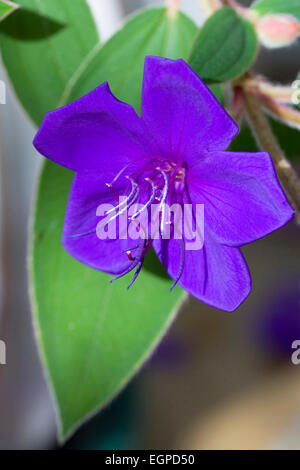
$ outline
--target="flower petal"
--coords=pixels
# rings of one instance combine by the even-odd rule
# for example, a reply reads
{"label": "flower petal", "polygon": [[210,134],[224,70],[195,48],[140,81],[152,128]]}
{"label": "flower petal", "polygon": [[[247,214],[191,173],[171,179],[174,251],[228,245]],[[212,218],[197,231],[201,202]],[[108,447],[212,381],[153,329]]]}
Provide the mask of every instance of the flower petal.
{"label": "flower petal", "polygon": [[149,135],[145,125],[131,106],[116,99],[112,94],[107,83],[105,83],[79,99],[63,107],[46,114],[42,124],[34,140],[34,145],[41,154],[59,164],[75,171],[112,169],[116,171],[125,166],[129,161],[141,158],[154,152],[152,139]]}
{"label": "flower petal", "polygon": [[249,153],[215,152],[207,156],[198,166],[193,168],[188,181],[190,197],[193,203],[201,203],[205,205],[205,222],[210,228],[219,242],[233,246],[240,246],[265,236],[283,226],[293,217],[294,213],[278,181],[271,157],[266,153]]}
{"label": "flower petal", "polygon": [[145,62],[142,99],[142,118],[150,129],[164,155],[174,159],[187,161],[190,166],[198,162],[200,148],[204,151],[225,150],[238,132],[238,128],[236,124],[222,107],[209,89],[189,66],[181,59],[175,61],[157,57],[146,57]]}
{"label": "flower petal", "polygon": [[[178,284],[194,297],[214,307],[227,311],[234,311],[244,301],[251,291],[251,280],[248,268],[240,249],[224,246],[217,243],[212,236],[211,232],[206,227],[204,245],[202,249],[197,251],[185,250],[185,263],[182,275]],[[162,263],[171,277],[176,280],[180,262],[180,240],[156,240],[153,245]]]}
{"label": "flower petal", "polygon": [[[133,262],[129,260],[125,252],[133,247],[133,240],[110,239],[102,240],[98,238],[96,231],[97,226],[104,217],[95,214],[100,204],[110,204],[114,206],[118,205],[115,194],[116,190],[122,196],[128,195],[128,189],[121,183],[118,187],[114,184],[115,190],[113,191],[105,185],[111,181],[108,174],[103,174],[92,172],[80,172],[75,175],[71,189],[67,208],[62,240],[62,244],[68,253],[82,263],[95,269],[113,274],[119,274],[127,270],[130,266],[134,267]],[[117,226],[116,234],[118,234],[118,224]]]}

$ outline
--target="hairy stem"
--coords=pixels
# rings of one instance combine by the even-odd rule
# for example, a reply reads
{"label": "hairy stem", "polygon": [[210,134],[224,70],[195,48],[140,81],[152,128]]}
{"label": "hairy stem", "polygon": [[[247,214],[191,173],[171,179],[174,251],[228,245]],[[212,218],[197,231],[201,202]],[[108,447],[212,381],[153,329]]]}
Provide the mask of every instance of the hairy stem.
{"label": "hairy stem", "polygon": [[292,87],[292,85],[288,86],[279,85],[273,84],[269,82],[258,76],[253,76],[244,80],[242,84],[244,88],[248,89],[252,89],[278,101],[279,102],[292,104],[293,95],[295,94],[295,88]]}
{"label": "hairy stem", "polygon": [[244,98],[250,123],[259,145],[262,149],[270,154],[272,158],[280,180],[296,211],[299,219],[300,209],[300,180],[296,172],[286,157],[277,140],[273,133],[268,119],[262,110],[260,101],[255,93],[247,92],[244,89]]}
{"label": "hairy stem", "polygon": [[300,112],[295,109],[294,108],[282,103],[279,103],[275,100],[263,94],[259,94],[264,110],[274,118],[279,120],[289,126],[300,130]]}
{"label": "hairy stem", "polygon": [[245,104],[243,92],[241,88],[239,87],[233,87],[233,99],[231,109],[232,116],[238,125],[240,125],[245,111]]}

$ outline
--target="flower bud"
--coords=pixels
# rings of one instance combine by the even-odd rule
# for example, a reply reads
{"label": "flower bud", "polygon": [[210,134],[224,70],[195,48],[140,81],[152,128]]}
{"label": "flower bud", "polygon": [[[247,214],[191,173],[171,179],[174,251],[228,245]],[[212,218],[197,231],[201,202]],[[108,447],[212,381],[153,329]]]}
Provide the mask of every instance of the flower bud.
{"label": "flower bud", "polygon": [[290,15],[282,14],[270,14],[264,16],[258,21],[257,26],[257,31],[261,42],[265,47],[272,48],[278,48],[288,46],[296,40],[300,33],[300,23],[297,19]]}

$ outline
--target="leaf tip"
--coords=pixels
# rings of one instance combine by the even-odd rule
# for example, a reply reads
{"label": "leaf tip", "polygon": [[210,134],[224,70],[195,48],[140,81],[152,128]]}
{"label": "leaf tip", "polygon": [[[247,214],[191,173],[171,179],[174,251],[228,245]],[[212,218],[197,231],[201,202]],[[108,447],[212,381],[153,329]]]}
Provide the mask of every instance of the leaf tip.
{"label": "leaf tip", "polygon": [[0,2],[1,6],[3,6],[7,8],[7,10],[3,13],[1,14],[0,21],[1,22],[4,20],[13,13],[20,8],[20,5],[13,2],[9,0],[3,0]]}

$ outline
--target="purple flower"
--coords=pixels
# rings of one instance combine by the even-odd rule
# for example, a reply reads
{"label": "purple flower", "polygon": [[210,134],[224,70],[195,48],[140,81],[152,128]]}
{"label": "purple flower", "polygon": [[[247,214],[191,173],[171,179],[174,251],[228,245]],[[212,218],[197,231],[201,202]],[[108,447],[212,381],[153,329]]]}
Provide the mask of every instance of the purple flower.
{"label": "purple flower", "polygon": [[[145,255],[152,246],[171,277],[189,293],[212,306],[228,311],[236,309],[251,291],[251,280],[248,268],[239,247],[264,236],[286,224],[294,215],[278,182],[271,158],[267,153],[234,153],[225,151],[238,132],[237,126],[203,82],[183,60],[172,60],[148,56],[145,61],[141,118],[132,107],[116,99],[106,83],[75,102],[47,114],[34,141],[36,148],[49,159],[76,172],[70,193],[62,239],[63,246],[76,259],[93,268],[116,275],[116,279],[135,269],[134,281],[141,269]],[[129,225],[136,217],[147,215],[155,201],[158,208],[159,230],[157,240],[148,236],[135,241],[130,238],[124,239],[119,235],[116,239],[101,240],[96,235],[96,227],[105,220],[119,224],[124,212],[139,203],[139,209],[125,219]],[[205,229],[204,246],[196,250],[188,250],[186,238],[178,239],[174,236],[174,220],[169,219],[164,211],[165,205],[188,204],[193,208],[193,225],[197,204],[204,204]],[[96,212],[99,204],[110,204],[117,209],[104,212],[101,220]],[[164,230],[172,226],[170,239],[164,238]],[[120,195],[125,196],[122,203],[117,202]]]}

